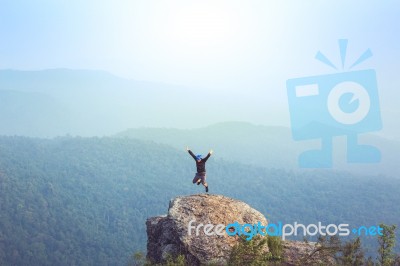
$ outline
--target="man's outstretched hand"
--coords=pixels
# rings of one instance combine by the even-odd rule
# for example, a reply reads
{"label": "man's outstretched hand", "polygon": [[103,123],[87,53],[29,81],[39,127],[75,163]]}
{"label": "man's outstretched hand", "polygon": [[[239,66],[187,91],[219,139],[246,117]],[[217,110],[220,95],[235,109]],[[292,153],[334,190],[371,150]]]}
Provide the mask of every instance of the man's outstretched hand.
{"label": "man's outstretched hand", "polygon": [[[213,154],[213,150],[212,149],[208,152],[211,154]],[[187,145],[186,149],[188,152],[190,150],[188,146]]]}

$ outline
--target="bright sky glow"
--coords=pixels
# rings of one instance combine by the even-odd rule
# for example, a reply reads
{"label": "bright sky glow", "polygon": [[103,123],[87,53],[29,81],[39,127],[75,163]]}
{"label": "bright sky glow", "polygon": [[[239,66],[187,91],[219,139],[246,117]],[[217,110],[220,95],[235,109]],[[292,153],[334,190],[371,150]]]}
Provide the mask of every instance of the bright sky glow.
{"label": "bright sky glow", "polygon": [[399,113],[398,106],[400,77],[397,72],[400,67],[400,1],[320,1],[314,0],[308,1],[214,0],[192,1],[185,0],[153,1],[108,0],[99,2],[94,0],[81,1],[77,0],[64,1],[46,0],[0,0],[0,69],[23,69],[32,70],[54,68],[91,69],[101,69],[126,78],[176,84],[188,87],[196,87],[230,93],[230,100],[237,99],[257,110],[266,106],[287,110],[285,83],[288,78],[331,73],[335,71],[314,58],[317,51],[321,51],[336,65],[341,65],[337,39],[348,39],[347,60],[354,62],[365,50],[371,49],[373,56],[352,70],[375,68],[378,76],[383,110],[392,116]]}

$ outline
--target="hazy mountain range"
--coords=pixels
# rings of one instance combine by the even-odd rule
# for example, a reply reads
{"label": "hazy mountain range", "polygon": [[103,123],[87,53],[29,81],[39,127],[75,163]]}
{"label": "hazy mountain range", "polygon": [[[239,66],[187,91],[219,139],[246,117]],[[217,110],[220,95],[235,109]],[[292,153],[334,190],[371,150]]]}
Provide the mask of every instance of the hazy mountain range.
{"label": "hazy mountain range", "polygon": [[241,99],[232,94],[216,90],[209,90],[205,91],[200,88],[188,88],[160,83],[144,82],[121,78],[103,71],[52,69],[54,70],[32,71],[0,70],[0,124],[1,122],[0,134],[42,137],[48,137],[69,134],[73,135],[88,136],[114,134],[127,128],[147,126],[189,128],[209,125],[218,122],[230,120],[250,120],[243,119],[254,117],[255,107],[239,106]]}
{"label": "hazy mountain range", "polygon": [[[110,135],[125,136],[167,144],[178,149],[184,149],[188,144],[198,153],[205,154],[209,148],[215,149],[217,155],[227,160],[271,168],[297,169],[297,158],[300,152],[320,146],[319,140],[294,142],[289,128],[256,125],[236,122],[224,123],[217,123],[232,118],[240,120],[236,113],[246,114],[246,108],[233,104],[231,96],[222,92],[212,91],[205,93],[199,88],[186,88],[172,85],[137,81],[120,78],[103,71],[56,69],[53,70],[33,71],[0,70],[0,135],[18,135],[38,137],[50,137],[66,135],[95,136]],[[395,175],[399,161],[400,143],[372,135],[362,135],[359,142],[376,145],[382,151],[382,163],[367,165],[361,164],[350,165],[345,162],[346,144],[344,138],[336,138],[334,148],[334,169],[355,171],[364,174],[376,174]],[[173,128],[198,128],[196,129],[175,129]]]}
{"label": "hazy mountain range", "polygon": [[[161,101],[163,94],[176,88],[165,85],[154,84],[146,82],[140,82],[119,78],[106,72],[78,70],[58,69],[54,70],[34,71],[22,71],[6,70],[0,71],[0,123],[3,125],[0,130],[0,134],[34,136],[44,137],[69,134],[76,135],[101,135],[113,133],[127,128],[127,125],[148,125],[152,123],[151,119],[161,119],[163,115],[156,115],[159,110],[167,108],[168,104]],[[152,97],[159,94],[161,97]]]}
{"label": "hazy mountain range", "polygon": [[[0,206],[2,217],[0,224],[0,261],[12,264],[64,265],[81,264],[123,264],[134,249],[144,249],[146,240],[144,222],[147,217],[156,215],[165,210],[168,199],[177,195],[203,192],[204,188],[191,185],[195,164],[184,149],[188,146],[197,154],[205,154],[212,148],[215,153],[207,164],[211,193],[217,193],[244,200],[253,205],[273,221],[312,223],[316,221],[331,223],[346,221],[355,226],[381,223],[398,224],[399,180],[397,173],[400,150],[400,143],[373,135],[360,135],[360,142],[376,146],[382,151],[382,162],[378,164],[362,164],[350,165],[345,162],[346,143],[344,138],[337,138],[334,143],[334,168],[326,170],[306,170],[297,168],[297,157],[303,151],[319,147],[319,141],[294,141],[289,128],[238,122],[215,123],[222,121],[248,121],[235,114],[246,114],[246,108],[241,108],[222,92],[204,93],[200,89],[122,79],[105,72],[59,69],[42,71],[22,71],[0,70],[0,135],[20,135],[29,137],[0,137]],[[105,138],[55,137],[66,134],[85,136],[110,135]]]}

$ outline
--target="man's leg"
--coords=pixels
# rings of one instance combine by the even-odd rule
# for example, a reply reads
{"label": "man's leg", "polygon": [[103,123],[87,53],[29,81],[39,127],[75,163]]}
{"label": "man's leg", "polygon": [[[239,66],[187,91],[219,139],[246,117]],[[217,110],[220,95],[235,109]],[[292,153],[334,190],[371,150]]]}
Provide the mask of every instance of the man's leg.
{"label": "man's leg", "polygon": [[201,177],[201,182],[204,186],[207,193],[208,191],[208,185],[206,181],[206,175],[205,175]]}
{"label": "man's leg", "polygon": [[196,174],[192,182],[193,182],[194,185],[196,182],[198,186],[199,185],[201,181],[201,177],[200,177]]}
{"label": "man's leg", "polygon": [[196,185],[200,185],[202,181],[201,180],[201,175],[197,174],[196,175],[197,179],[196,183],[198,184]]}

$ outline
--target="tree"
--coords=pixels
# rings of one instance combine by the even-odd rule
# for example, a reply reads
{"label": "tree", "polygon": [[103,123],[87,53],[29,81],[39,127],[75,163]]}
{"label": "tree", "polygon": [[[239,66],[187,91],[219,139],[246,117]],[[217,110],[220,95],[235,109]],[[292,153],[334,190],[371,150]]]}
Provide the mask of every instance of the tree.
{"label": "tree", "polygon": [[341,242],[337,236],[326,237],[328,236],[319,236],[317,243],[309,243],[305,238],[305,242],[308,243],[312,250],[301,258],[299,264],[304,265],[336,265],[337,255],[339,251],[340,253],[341,247]]}
{"label": "tree", "polygon": [[393,252],[393,249],[395,245],[395,233],[396,225],[391,225],[391,226],[383,224],[379,224],[382,229],[382,235],[379,235],[378,238],[379,247],[378,252],[379,256],[378,257],[378,261],[382,266],[386,266],[393,265],[395,260],[395,256]]}
{"label": "tree", "polygon": [[252,240],[248,241],[243,237],[239,238],[239,241],[237,245],[233,247],[228,261],[228,265],[252,265],[256,266],[268,265],[268,261],[271,255],[271,254],[265,251],[267,246],[267,237],[255,236]]}
{"label": "tree", "polygon": [[270,254],[271,252],[271,256],[270,260],[278,261],[282,259],[283,251],[283,242],[281,238],[277,236],[268,236],[267,241]]}
{"label": "tree", "polygon": [[359,266],[364,265],[364,252],[361,247],[361,241],[359,237],[353,241],[349,241],[342,245],[340,255],[337,259],[340,264],[342,265],[346,265]]}
{"label": "tree", "polygon": [[168,256],[166,263],[163,265],[168,266],[184,266],[186,265],[186,261],[184,255],[181,254],[176,257]]}
{"label": "tree", "polygon": [[365,266],[375,266],[375,264],[372,258],[371,257],[367,257],[369,258],[365,261]]}

